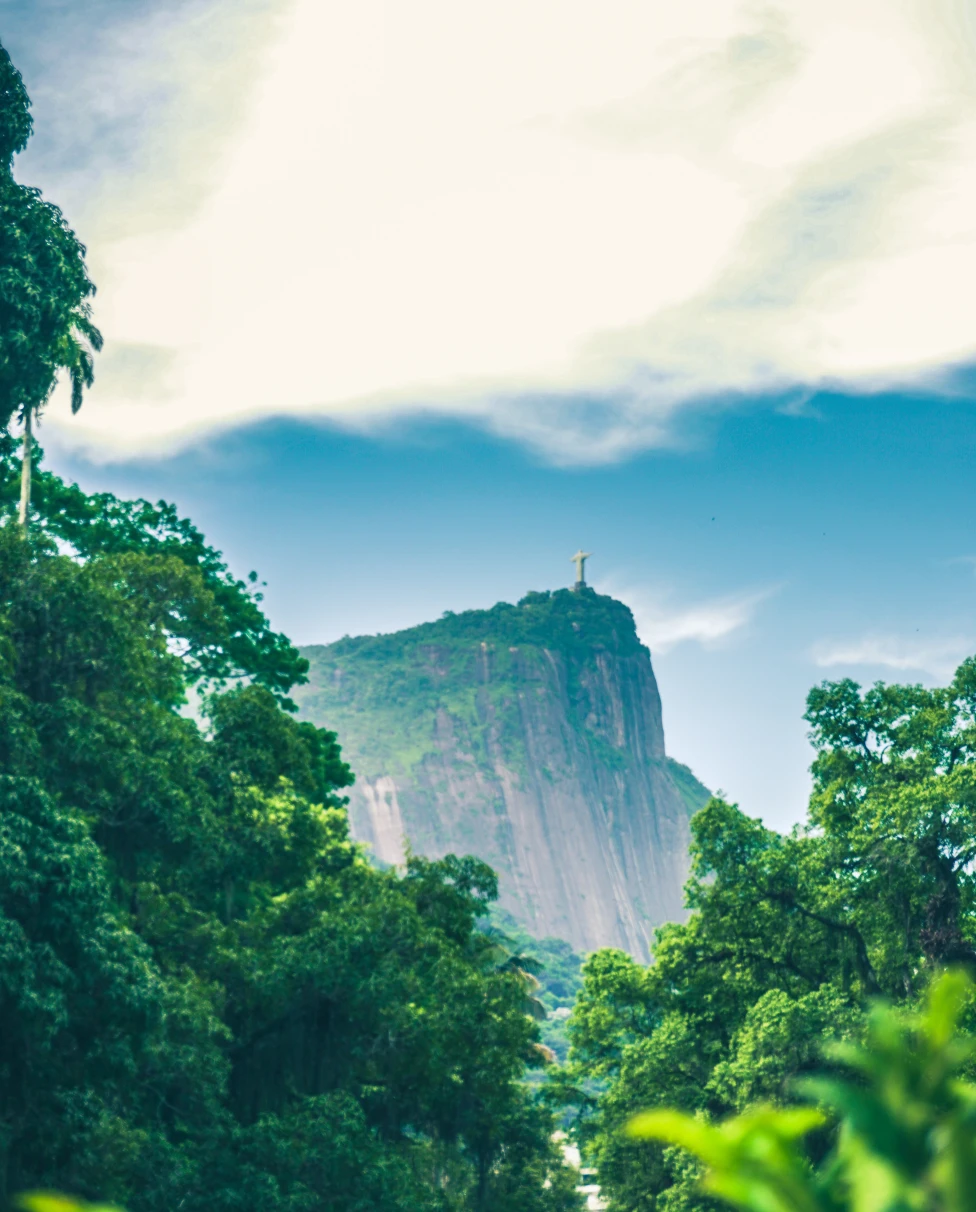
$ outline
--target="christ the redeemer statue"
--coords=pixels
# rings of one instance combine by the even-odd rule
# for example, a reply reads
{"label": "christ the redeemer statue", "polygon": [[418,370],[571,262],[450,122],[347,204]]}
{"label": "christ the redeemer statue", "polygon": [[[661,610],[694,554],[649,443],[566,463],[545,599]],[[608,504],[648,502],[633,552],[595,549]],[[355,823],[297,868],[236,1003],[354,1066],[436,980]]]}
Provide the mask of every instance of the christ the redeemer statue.
{"label": "christ the redeemer statue", "polygon": [[589,558],[591,553],[583,552],[581,548],[570,560],[576,564],[577,570],[576,580],[574,588],[579,588],[585,586],[585,561]]}

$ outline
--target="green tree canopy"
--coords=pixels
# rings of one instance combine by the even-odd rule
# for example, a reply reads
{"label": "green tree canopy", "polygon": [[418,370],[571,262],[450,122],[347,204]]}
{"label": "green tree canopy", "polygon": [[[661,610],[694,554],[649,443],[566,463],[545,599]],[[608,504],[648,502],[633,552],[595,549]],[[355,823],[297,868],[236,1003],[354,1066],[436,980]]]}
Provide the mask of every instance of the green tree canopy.
{"label": "green tree canopy", "polygon": [[[717,1127],[677,1111],[654,1111],[637,1116],[627,1127],[631,1137],[662,1140],[694,1154],[707,1166],[701,1187],[724,1201],[752,1212],[959,1212],[969,1212],[976,1202],[976,1086],[970,1080],[976,1037],[958,1028],[973,990],[969,977],[958,972],[945,974],[932,985],[924,1012],[905,1015],[879,1004],[869,1016],[863,1045],[836,1044],[826,1050],[836,1072],[799,1082],[798,1090],[823,1108],[757,1106]],[[802,1148],[802,1140],[823,1127],[829,1116],[840,1122],[831,1154],[818,1166]]]}
{"label": "green tree canopy", "polygon": [[[527,1012],[525,974],[498,962],[498,944],[478,927],[497,891],[494,874],[474,858],[412,859],[405,872],[376,870],[349,840],[342,790],[352,781],[333,734],[296,720],[277,700],[288,675],[261,663],[259,640],[233,665],[226,616],[264,619],[247,583],[236,582],[196,531],[165,510],[84,495],[43,474],[45,490],[93,519],[69,550],[45,518],[27,542],[12,522],[0,526],[0,1026],[0,1178],[6,1195],[27,1188],[60,1189],[145,1212],[262,1206],[275,1212],[359,1209],[560,1212],[579,1206],[572,1177],[551,1141],[552,1119],[523,1083],[526,1066],[541,1064],[537,1025]],[[201,677],[201,651],[215,654],[210,669],[247,675],[205,696],[202,722],[183,713],[186,687]]]}
{"label": "green tree canopy", "polygon": [[945,964],[976,965],[976,886],[976,661],[966,661],[947,688],[876,685],[865,691],[852,682],[826,683],[810,692],[807,714],[815,749],[814,784],[807,824],[785,837],[715,798],[693,820],[692,874],[686,891],[690,918],[660,929],[649,969],[620,952],[597,952],[584,967],[584,988],[569,1026],[576,1075],[600,1077],[607,1086],[586,1129],[597,1157],[602,1181],[619,1209],[698,1207],[706,1197],[694,1193],[694,1169],[684,1154],[623,1136],[622,1127],[636,1111],[666,1105],[713,1120],[761,1102],[783,1102],[795,1078],[817,1066],[824,1040],[861,1033],[868,1000],[880,994],[894,1001],[915,1000]]}
{"label": "green tree canopy", "polygon": [[14,155],[24,149],[32,132],[32,123],[29,98],[21,76],[13,64],[6,50],[0,46],[0,171],[5,170],[9,173]]}
{"label": "green tree canopy", "polygon": [[[87,494],[43,467],[41,449],[35,446],[33,503],[38,534],[74,553],[83,563],[98,558],[139,554],[172,561],[168,567],[184,566],[207,592],[192,605],[169,598],[167,632],[183,658],[176,672],[184,684],[242,679],[264,686],[283,701],[291,687],[305,679],[307,663],[287,637],[272,630],[261,608],[261,587],[256,571],[241,579],[231,573],[221,553],[208,544],[200,530],[171,503],[121,499],[109,493]],[[0,517],[15,517],[20,477],[16,440],[0,433]]]}

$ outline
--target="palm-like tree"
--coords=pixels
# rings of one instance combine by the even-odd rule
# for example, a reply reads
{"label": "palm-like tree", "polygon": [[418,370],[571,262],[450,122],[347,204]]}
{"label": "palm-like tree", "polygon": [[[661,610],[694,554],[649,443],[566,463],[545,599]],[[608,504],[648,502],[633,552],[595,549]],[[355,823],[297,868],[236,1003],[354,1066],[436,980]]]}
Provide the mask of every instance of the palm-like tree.
{"label": "palm-like tree", "polygon": [[[511,974],[517,979],[522,995],[522,1010],[529,1017],[542,1023],[548,1019],[548,1010],[538,994],[542,987],[537,975],[544,970],[544,965],[535,957],[519,950],[510,950],[511,942],[502,932],[494,932],[494,953],[496,957],[495,971]],[[557,1059],[556,1053],[544,1043],[536,1042],[531,1045],[546,1063],[554,1063]]]}
{"label": "palm-like tree", "polygon": [[528,1016],[540,1021],[545,1021],[549,1014],[543,1002],[537,995],[542,986],[537,976],[544,970],[544,964],[536,957],[520,950],[510,937],[497,927],[490,924],[482,931],[491,944],[486,954],[495,972],[510,974],[516,978],[523,994],[523,1010]]}
{"label": "palm-like tree", "polygon": [[0,428],[7,428],[16,415],[24,427],[24,458],[19,519],[26,527],[30,502],[33,426],[63,370],[72,380],[72,412],[80,408],[84,389],[93,382],[93,354],[101,348],[102,338],[92,321],[89,300],[95,289],[85,266],[85,249],[56,207],[43,199],[39,191],[17,183],[12,174],[13,157],[25,147],[32,128],[29,99],[19,74],[0,45]]}
{"label": "palm-like tree", "polygon": [[[103,340],[101,333],[91,320],[90,309],[87,303],[79,303],[67,317],[69,325],[56,345],[54,375],[61,369],[68,373],[71,384],[71,408],[73,416],[81,409],[84,389],[92,386],[94,378],[94,363],[93,354],[102,348]],[[32,405],[26,403],[21,406],[20,419],[23,424],[23,444],[21,489],[18,519],[21,526],[27,528],[31,494],[33,441],[33,421],[39,417],[42,408],[54,386],[53,380],[46,397],[41,401]]]}

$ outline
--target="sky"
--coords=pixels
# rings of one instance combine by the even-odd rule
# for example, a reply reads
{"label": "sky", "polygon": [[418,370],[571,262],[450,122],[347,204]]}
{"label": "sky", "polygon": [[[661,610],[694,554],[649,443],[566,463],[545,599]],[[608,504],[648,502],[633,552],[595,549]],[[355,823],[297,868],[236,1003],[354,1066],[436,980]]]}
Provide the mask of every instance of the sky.
{"label": "sky", "polygon": [[273,622],[303,644],[403,626],[570,582],[576,547],[591,551],[590,580],[631,604],[661,684],[668,749],[707,782],[779,828],[802,818],[809,782],[803,706],[808,687],[826,677],[940,682],[976,646],[972,455],[976,433],[976,2],[972,0],[684,0],[496,0],[490,5],[372,0],[0,0],[0,35],[34,98],[35,135],[15,172],[57,202],[86,243],[105,343],[94,388],[77,418],[57,393],[40,432],[52,465],[87,487],[177,500],[240,571],[259,570]]}

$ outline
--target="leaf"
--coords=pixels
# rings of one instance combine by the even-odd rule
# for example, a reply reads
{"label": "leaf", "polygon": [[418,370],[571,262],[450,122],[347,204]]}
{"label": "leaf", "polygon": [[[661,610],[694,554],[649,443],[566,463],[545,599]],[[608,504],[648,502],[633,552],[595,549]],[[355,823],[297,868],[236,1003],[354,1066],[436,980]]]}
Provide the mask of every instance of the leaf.
{"label": "leaf", "polygon": [[710,1164],[723,1164],[728,1162],[732,1156],[729,1143],[720,1130],[705,1122],[680,1112],[671,1110],[655,1110],[640,1114],[629,1121],[625,1130],[628,1136],[640,1139],[652,1139],[679,1146],[697,1155]]}
{"label": "leaf", "polygon": [[962,1012],[973,999],[973,983],[963,970],[947,972],[931,986],[925,1018],[927,1033],[933,1045],[937,1048],[945,1047],[955,1033]]}
{"label": "leaf", "polygon": [[92,1204],[56,1192],[40,1191],[21,1193],[13,1199],[13,1204],[27,1212],[122,1212],[116,1206],[108,1204]]}

